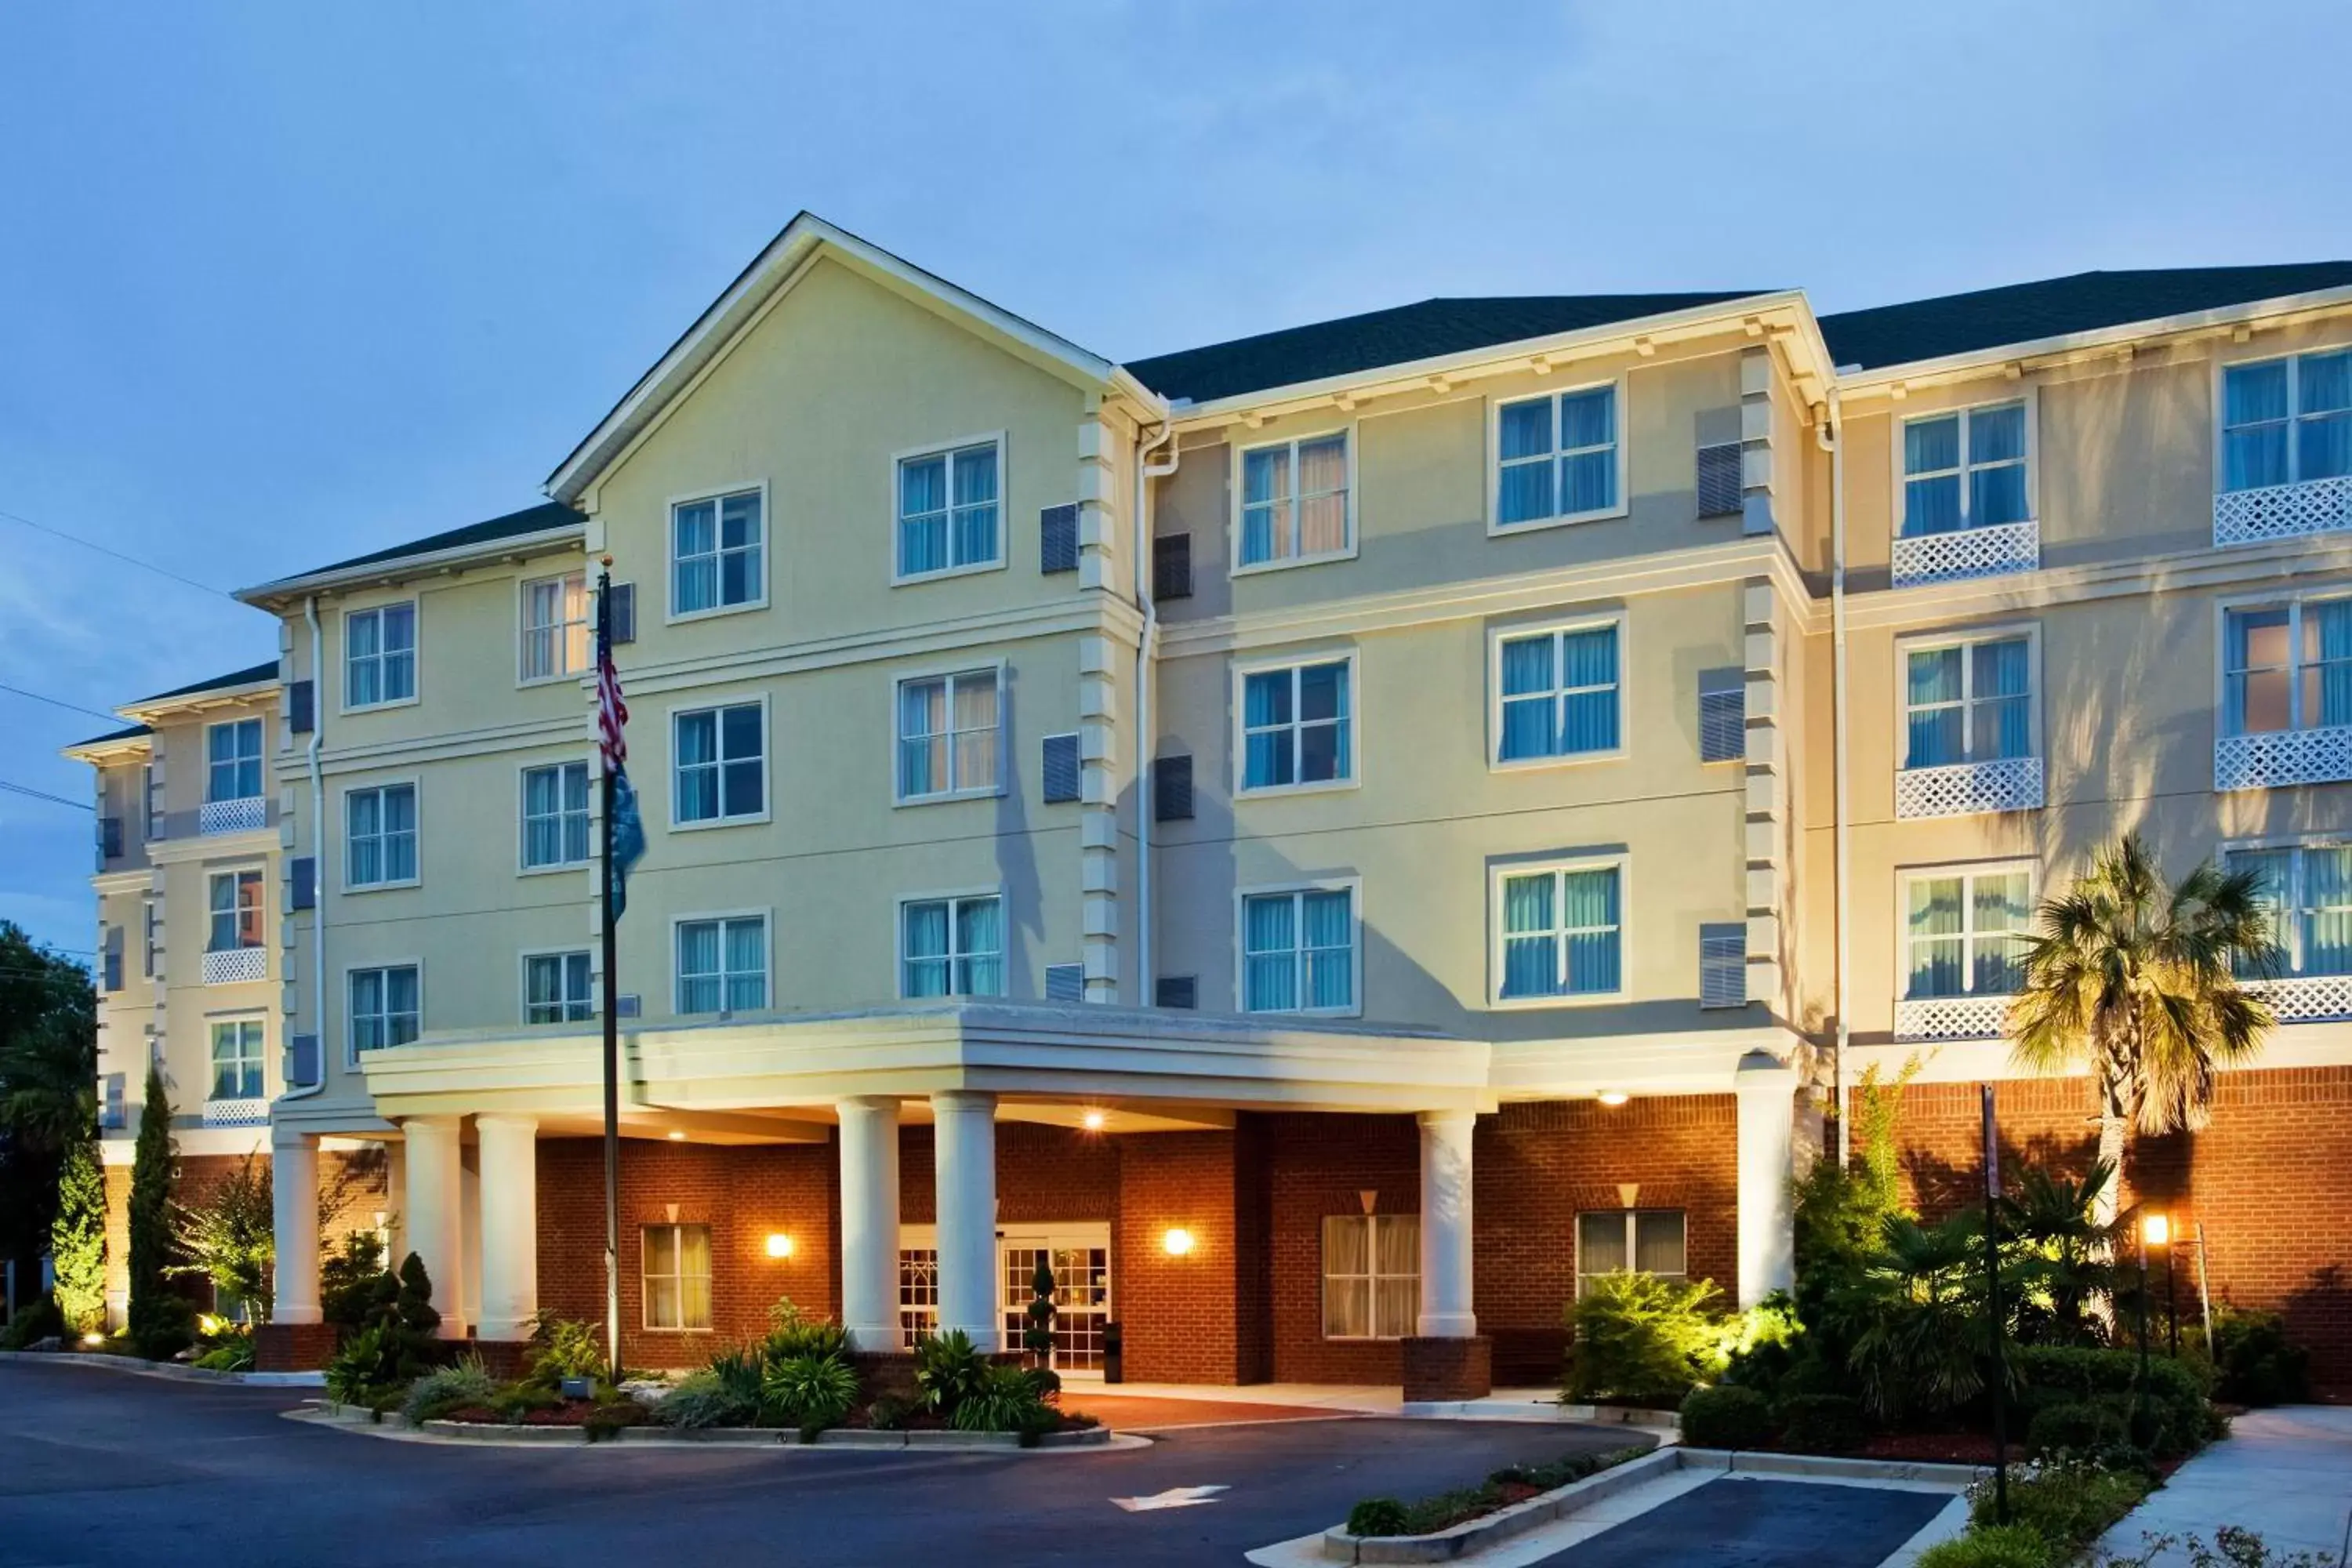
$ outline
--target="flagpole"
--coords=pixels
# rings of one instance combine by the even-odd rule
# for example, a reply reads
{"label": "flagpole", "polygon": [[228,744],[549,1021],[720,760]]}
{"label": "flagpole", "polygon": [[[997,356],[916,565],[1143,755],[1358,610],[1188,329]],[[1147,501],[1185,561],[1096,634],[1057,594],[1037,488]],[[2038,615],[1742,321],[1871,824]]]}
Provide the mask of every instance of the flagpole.
{"label": "flagpole", "polygon": [[[600,901],[603,1041],[602,1058],[606,1328],[610,1377],[617,1384],[622,1373],[619,1259],[618,1255],[618,1040],[616,957],[616,921],[614,902],[615,826],[614,763],[609,748],[599,746],[602,762],[602,864],[604,879]],[[597,593],[597,645],[600,676],[611,658],[611,557],[603,557]]]}

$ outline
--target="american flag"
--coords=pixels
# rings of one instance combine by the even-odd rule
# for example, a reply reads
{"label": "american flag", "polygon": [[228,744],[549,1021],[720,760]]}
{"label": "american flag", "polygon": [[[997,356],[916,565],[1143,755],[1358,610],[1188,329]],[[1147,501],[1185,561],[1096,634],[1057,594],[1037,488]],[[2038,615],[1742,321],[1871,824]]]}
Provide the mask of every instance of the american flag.
{"label": "american flag", "polygon": [[608,584],[601,589],[597,642],[597,725],[604,768],[607,775],[622,772],[626,757],[625,728],[629,716],[611,652],[609,596],[612,591]]}

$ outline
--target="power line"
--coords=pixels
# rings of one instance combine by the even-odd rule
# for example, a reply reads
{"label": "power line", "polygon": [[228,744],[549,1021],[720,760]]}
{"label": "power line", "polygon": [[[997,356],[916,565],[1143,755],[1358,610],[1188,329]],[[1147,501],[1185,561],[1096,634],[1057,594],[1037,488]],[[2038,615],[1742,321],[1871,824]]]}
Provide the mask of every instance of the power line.
{"label": "power line", "polygon": [[121,715],[90,709],[1,681],[0,691],[5,691],[51,706],[121,724]]}
{"label": "power line", "polygon": [[11,511],[0,510],[0,519],[5,519],[167,578],[186,586],[242,605],[228,592],[103,544]]}
{"label": "power line", "polygon": [[91,803],[73,800],[5,780],[0,778],[0,790],[5,790],[87,812],[95,812],[95,807]]}

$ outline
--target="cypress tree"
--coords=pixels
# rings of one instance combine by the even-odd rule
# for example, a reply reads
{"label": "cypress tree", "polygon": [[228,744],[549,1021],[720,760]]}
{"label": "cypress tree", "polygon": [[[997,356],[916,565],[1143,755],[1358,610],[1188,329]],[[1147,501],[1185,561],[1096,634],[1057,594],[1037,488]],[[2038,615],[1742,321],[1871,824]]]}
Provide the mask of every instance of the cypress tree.
{"label": "cypress tree", "polygon": [[127,1208],[129,1290],[128,1322],[132,1339],[143,1354],[159,1358],[172,1355],[189,1342],[189,1311],[184,1300],[173,1292],[166,1272],[173,1259],[172,1189],[176,1150],[170,1128],[172,1110],[160,1068],[152,1066],[143,1092],[140,1129],[136,1139]]}
{"label": "cypress tree", "polygon": [[85,1134],[67,1150],[60,1173],[58,1215],[52,1229],[51,1247],[55,1269],[55,1300],[68,1329],[79,1334],[102,1328],[105,1312],[105,1190],[102,1163],[95,1137]]}

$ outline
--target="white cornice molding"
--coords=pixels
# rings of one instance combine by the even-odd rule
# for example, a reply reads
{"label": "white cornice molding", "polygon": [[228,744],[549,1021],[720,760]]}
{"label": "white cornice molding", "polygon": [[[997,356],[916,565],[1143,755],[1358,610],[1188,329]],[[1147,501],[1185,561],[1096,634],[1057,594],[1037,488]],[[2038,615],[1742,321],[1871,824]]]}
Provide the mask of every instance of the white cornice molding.
{"label": "white cornice molding", "polygon": [[392,739],[365,744],[320,750],[321,773],[332,776],[410,763],[459,759],[576,742],[584,743],[593,738],[593,713],[583,694],[581,709],[574,716],[528,721],[461,731]]}
{"label": "white cornice molding", "polygon": [[236,591],[234,598],[276,614],[284,611],[291,599],[315,593],[325,594],[363,587],[393,587],[421,578],[445,574],[470,566],[494,564],[508,557],[526,557],[583,548],[584,524],[568,524],[557,528],[422,553],[323,570]]}
{"label": "white cornice molding", "polygon": [[[2087,1070],[2078,1068],[2058,1073],[2036,1073],[2015,1066],[2006,1039],[1929,1043],[1871,1043],[1848,1046],[1849,1080],[1855,1080],[1866,1068],[1878,1067],[1883,1080],[1890,1082],[1915,1056],[1921,1064],[1912,1081],[1928,1083],[1961,1083],[2088,1079]],[[2280,1025],[2265,1041],[2254,1061],[2243,1066],[2222,1065],[2224,1074],[2352,1067],[2352,1021]]]}
{"label": "white cornice molding", "polygon": [[148,725],[152,729],[173,718],[195,715],[218,708],[242,706],[260,698],[275,697],[282,684],[274,674],[263,679],[174,696],[137,701],[120,706],[116,710],[127,719]]}
{"label": "white cornice molding", "polygon": [[267,826],[231,833],[185,835],[150,841],[146,847],[152,869],[196,862],[261,857],[276,853],[282,847],[281,827],[275,823]]}
{"label": "white cornice molding", "polygon": [[1492,1087],[1503,1100],[1591,1098],[1605,1091],[1641,1097],[1731,1093],[1741,1061],[1759,1050],[1787,1065],[1802,1060],[1806,1047],[1798,1036],[1779,1026],[1766,1025],[1696,1032],[1633,1034],[1497,1042],[1493,1046]]}

